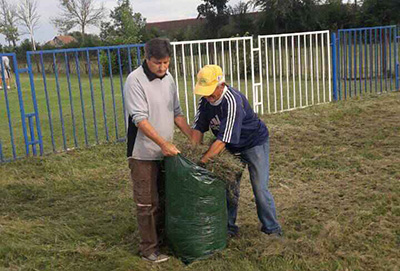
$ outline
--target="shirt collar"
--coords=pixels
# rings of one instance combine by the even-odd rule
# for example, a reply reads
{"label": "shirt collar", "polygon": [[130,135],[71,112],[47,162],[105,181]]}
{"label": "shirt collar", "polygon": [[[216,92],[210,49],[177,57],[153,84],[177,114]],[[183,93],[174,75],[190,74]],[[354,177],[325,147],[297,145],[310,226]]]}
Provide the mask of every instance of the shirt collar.
{"label": "shirt collar", "polygon": [[144,72],[145,73],[147,77],[150,82],[158,78],[159,79],[161,80],[168,74],[166,73],[161,77],[158,76],[152,72],[151,71],[148,66],[146,60],[144,60],[142,65]]}

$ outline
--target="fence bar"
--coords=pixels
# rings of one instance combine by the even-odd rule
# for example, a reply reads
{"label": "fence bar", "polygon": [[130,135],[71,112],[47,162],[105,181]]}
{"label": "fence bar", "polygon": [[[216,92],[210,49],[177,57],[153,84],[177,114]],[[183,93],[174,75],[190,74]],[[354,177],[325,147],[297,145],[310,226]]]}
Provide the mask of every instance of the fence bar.
{"label": "fence bar", "polygon": [[279,36],[278,40],[279,54],[279,68],[280,86],[280,97],[281,111],[283,111],[283,87],[282,72],[283,74],[282,67],[282,52],[281,43],[281,39]]}
{"label": "fence bar", "polygon": [[395,41],[394,57],[395,61],[395,68],[396,86],[396,90],[400,90],[399,77],[399,70],[398,49],[398,39],[400,39],[400,36],[397,36],[399,32],[400,32],[398,28],[396,28],[396,31],[394,39]]}
{"label": "fence bar", "polygon": [[[247,99],[248,97],[248,89],[247,72],[247,60],[246,55],[247,57],[246,46],[246,40],[244,40],[243,43],[244,44],[243,49],[243,55],[244,69],[245,85],[245,93]],[[269,100],[269,95],[268,98]]]}
{"label": "fence bar", "polygon": [[354,94],[356,97],[357,93],[357,31],[353,31],[354,35],[354,44],[353,48],[354,52]]}
{"label": "fence bar", "polygon": [[393,33],[392,29],[389,29],[389,71],[390,81],[389,79],[390,83],[390,90],[392,90],[392,45],[391,47],[392,41],[392,31]]}
{"label": "fence bar", "polygon": [[290,96],[289,91],[290,93],[289,76],[289,63],[288,46],[288,37],[285,37],[285,44],[286,62],[286,80],[287,98],[287,109],[290,109]]}
{"label": "fence bar", "polygon": [[276,38],[272,37],[272,44],[273,62],[273,69],[274,93],[274,104],[275,114],[277,111],[277,101],[276,84],[276,71],[275,54],[275,39]]}
{"label": "fence bar", "polygon": [[377,86],[378,88],[378,47],[377,43],[378,45],[377,33],[377,29],[375,29],[375,45],[374,43],[375,49],[375,93],[379,92],[378,91]]}
{"label": "fence bar", "polygon": [[325,45],[324,34],[321,34],[322,53],[322,75],[323,85],[322,83],[323,89],[323,101],[326,102],[326,85],[325,78],[326,74],[325,67]]}
{"label": "fence bar", "polygon": [[108,62],[109,74],[109,78],[111,89],[112,98],[113,106],[113,112],[114,122],[116,137],[117,141],[119,139],[118,130],[118,126],[116,110],[116,105],[114,89],[113,78],[113,74],[112,70],[110,50],[108,48],[107,52]]}
{"label": "fence bar", "polygon": [[75,62],[78,79],[78,81],[80,97],[81,104],[82,114],[84,133],[84,137],[86,146],[88,146],[88,139],[86,122],[85,109],[83,94],[81,79],[80,68],[78,54],[78,52],[75,52]]}
{"label": "fence bar", "polygon": [[103,72],[102,65],[100,61],[100,52],[101,51],[97,50],[97,58],[99,70],[99,78],[101,94],[102,102],[103,116],[105,133],[106,135],[106,140],[109,141],[109,132],[107,122],[106,108],[105,101],[105,96],[103,82]]}
{"label": "fence bar", "polygon": [[76,126],[74,110],[71,85],[70,79],[69,64],[69,62],[67,52],[64,53],[64,54],[66,70],[66,74],[68,87],[69,98],[70,104],[71,113],[72,123],[73,132],[74,142],[75,147],[78,147],[78,143],[76,133]]}
{"label": "fence bar", "polygon": [[[338,89],[338,80],[337,76],[338,72],[337,65],[337,49],[336,45],[337,45],[336,37],[336,33],[333,32],[331,35],[332,35],[332,40],[331,38],[332,44],[332,62],[333,80],[333,97],[334,101],[337,101],[338,99],[337,91]],[[339,77],[339,81],[340,83],[340,79]]]}
{"label": "fence bar", "polygon": [[[122,67],[121,58],[120,49],[117,49],[117,56],[119,68],[119,72],[120,86],[122,102],[123,112],[123,117],[125,114],[126,110],[125,109],[125,103],[123,87],[123,76]],[[126,131],[127,123],[126,124],[127,119],[125,117],[123,118],[124,122],[124,129],[126,135]]]}
{"label": "fence bar", "polygon": [[[17,158],[15,144],[14,138],[13,127],[11,118],[11,114],[8,97],[8,92],[5,77],[5,71],[4,62],[2,61],[0,61],[1,67],[1,74],[3,87],[5,100],[7,113],[9,127],[10,135],[10,140],[12,147],[12,153],[14,161]],[[28,155],[29,148],[26,151]]]}
{"label": "fence bar", "polygon": [[367,92],[367,84],[368,66],[368,54],[367,37],[367,32],[368,31],[364,30],[364,54],[365,59],[363,63],[364,69],[364,92]]}
{"label": "fence bar", "polygon": [[[331,57],[330,50],[329,46],[331,41],[330,40],[330,36],[328,32],[327,35],[327,42],[328,66],[328,76],[329,98],[329,102],[333,101],[332,100],[332,86],[331,67]],[[336,60],[336,55],[335,58]]]}
{"label": "fence bar", "polygon": [[190,118],[189,114],[188,97],[187,88],[186,71],[186,63],[185,59],[184,44],[182,44],[182,57],[183,73],[185,97],[186,111],[187,118],[188,122]]}
{"label": "fence bar", "polygon": [[48,115],[50,132],[51,133],[51,137],[53,152],[57,151],[56,150],[54,136],[53,124],[52,119],[51,110],[49,101],[49,97],[47,87],[47,83],[45,71],[43,58],[43,54],[41,52],[40,56],[40,60],[42,75],[44,87],[45,96],[46,100],[47,111]]}
{"label": "fence bar", "polygon": [[[176,46],[177,45],[173,44],[174,59],[175,75],[175,79],[177,90],[177,94],[179,100],[179,91],[180,93],[179,89],[178,72],[177,59]],[[200,55],[199,56],[200,58]]]}
{"label": "fence bar", "polygon": [[[194,115],[196,115],[197,111],[197,106],[195,92],[194,93],[195,85],[195,78],[194,61],[193,48],[193,44],[190,44],[190,49],[191,61],[191,65],[192,83],[192,89],[193,99]],[[189,119],[188,122],[190,121]]]}
{"label": "fence bar", "polygon": [[304,44],[304,59],[305,77],[305,94],[306,106],[308,106],[308,71],[307,54],[307,44],[306,35],[303,36]]}
{"label": "fence bar", "polygon": [[232,50],[231,41],[229,41],[229,60],[230,66],[229,64],[230,70],[230,84],[233,84],[233,65],[232,54]]}
{"label": "fence bar", "polygon": [[[265,54],[266,68],[266,72],[267,90],[267,99],[268,113],[271,113],[270,106],[270,93],[269,76],[269,65],[268,48],[268,39],[265,39]],[[261,47],[261,38],[259,38],[259,43]]]}
{"label": "fence bar", "polygon": [[[301,108],[302,106],[302,98],[301,100],[302,94],[301,76],[301,52],[300,39],[300,35],[297,36],[298,46],[298,64],[299,82],[299,94],[300,100],[299,98],[300,106]],[[296,97],[294,97],[294,101],[296,102]],[[296,108],[296,103],[295,106]]]}
{"label": "fence bar", "polygon": [[296,106],[296,85],[295,80],[296,82],[295,67],[295,37],[293,34],[292,39],[292,67],[293,89],[293,108],[297,107]]}
{"label": "fence bar", "polygon": [[40,152],[40,155],[43,155],[43,142],[41,129],[41,125],[40,121],[38,108],[35,88],[33,74],[31,60],[31,55],[27,53],[26,55],[27,57],[27,61],[29,77],[31,89],[31,93],[32,101],[35,113],[36,125],[38,136]]}
{"label": "fence bar", "polygon": [[[131,49],[129,48],[127,49],[128,55],[128,63],[129,73],[133,72],[132,71],[132,64],[131,53]],[[140,53],[140,50],[139,51]]]}
{"label": "fence bar", "polygon": [[[94,126],[96,143],[99,144],[98,135],[97,120],[96,116],[96,112],[95,103],[93,86],[92,77],[91,63],[90,60],[89,52],[87,49],[86,54],[86,58],[88,67],[90,90],[91,95],[92,109]],[[122,86],[122,83],[121,84]]]}
{"label": "fence bar", "polygon": [[236,40],[236,60],[237,72],[238,88],[237,88],[239,92],[241,91],[241,87],[240,74],[239,55],[239,42],[240,41]]}
{"label": "fence bar", "polygon": [[311,89],[311,104],[314,104],[314,80],[313,59],[313,53],[312,46],[313,48],[312,37],[314,35],[310,34],[309,36],[310,50],[310,71]]}
{"label": "fence bar", "polygon": [[53,53],[53,68],[55,76],[56,84],[56,89],[58,101],[59,111],[61,126],[62,131],[63,143],[64,150],[68,149],[67,148],[66,140],[65,129],[63,114],[61,99],[60,90],[59,80],[58,71],[58,66],[57,66],[55,53]]}
{"label": "fence bar", "polygon": [[315,35],[316,49],[316,69],[317,87],[317,100],[319,104],[320,102],[320,90],[319,73],[319,48],[318,35]]}
{"label": "fence bar", "polygon": [[379,29],[380,33],[379,38],[380,44],[380,64],[381,64],[379,69],[380,75],[380,91],[382,94],[383,90],[383,67],[382,63],[383,57],[383,51],[382,34],[382,28]]}
{"label": "fence bar", "polygon": [[373,55],[374,49],[373,51],[372,34],[372,29],[370,29],[369,33],[369,37],[370,47],[369,45],[370,51],[370,69],[369,67],[370,75],[370,92],[371,94],[373,90],[372,86],[373,74],[374,67],[373,66],[373,59],[374,59]]}

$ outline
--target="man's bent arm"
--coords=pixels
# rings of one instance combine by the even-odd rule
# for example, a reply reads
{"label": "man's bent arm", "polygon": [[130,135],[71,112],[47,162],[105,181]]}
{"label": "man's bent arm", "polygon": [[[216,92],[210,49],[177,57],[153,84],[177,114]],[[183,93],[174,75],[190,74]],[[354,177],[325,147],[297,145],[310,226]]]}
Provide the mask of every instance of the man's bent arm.
{"label": "man's bent arm", "polygon": [[158,134],[153,127],[148,121],[149,120],[145,119],[141,121],[140,121],[137,126],[144,134],[154,142],[161,148],[162,152],[165,156],[172,156],[176,155],[181,152],[172,143],[167,141],[159,135]]}
{"label": "man's bent arm", "polygon": [[192,133],[191,142],[193,145],[197,145],[201,144],[203,137],[203,133],[198,130],[194,129],[192,129]]}
{"label": "man's bent arm", "polygon": [[217,139],[210,147],[208,150],[201,159],[200,162],[205,163],[206,163],[212,158],[220,153],[225,147],[226,143],[225,143],[222,141]]}
{"label": "man's bent arm", "polygon": [[191,140],[192,136],[192,130],[188,124],[187,123],[186,119],[183,115],[179,115],[173,119],[178,128]]}

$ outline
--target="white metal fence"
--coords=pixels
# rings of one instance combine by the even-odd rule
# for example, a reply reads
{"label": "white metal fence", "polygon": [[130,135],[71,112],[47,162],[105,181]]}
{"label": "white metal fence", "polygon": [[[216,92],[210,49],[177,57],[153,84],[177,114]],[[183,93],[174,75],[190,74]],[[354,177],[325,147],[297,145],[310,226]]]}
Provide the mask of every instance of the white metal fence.
{"label": "white metal fence", "polygon": [[188,120],[191,121],[196,113],[197,107],[197,98],[194,93],[194,89],[196,81],[196,76],[201,67],[208,64],[215,64],[221,66],[224,73],[226,82],[231,86],[244,93],[247,97],[252,94],[252,81],[254,77],[254,70],[252,67],[251,53],[253,45],[252,37],[240,37],[234,38],[190,41],[178,42],[172,42],[173,50],[173,57],[171,61],[170,71],[175,77],[181,104]]}
{"label": "white metal fence", "polygon": [[254,101],[256,112],[261,108],[262,115],[266,106],[268,113],[273,113],[286,111],[331,101],[331,68],[330,45],[330,38],[329,31],[318,31],[301,33],[259,36],[258,41],[259,48],[253,50],[258,51],[260,69],[258,69],[260,79],[259,83],[254,85],[255,98]]}
{"label": "white metal fence", "polygon": [[264,112],[273,113],[286,111],[331,101],[331,72],[330,39],[329,30],[312,32],[259,36],[257,42],[259,48],[255,47],[252,37],[242,37],[221,39],[172,42],[173,50],[173,55],[170,72],[175,78],[181,103],[189,123],[196,113],[197,105],[197,98],[194,93],[197,73],[203,65],[216,64],[221,66],[225,75],[226,82],[246,95],[256,112],[264,114]]}

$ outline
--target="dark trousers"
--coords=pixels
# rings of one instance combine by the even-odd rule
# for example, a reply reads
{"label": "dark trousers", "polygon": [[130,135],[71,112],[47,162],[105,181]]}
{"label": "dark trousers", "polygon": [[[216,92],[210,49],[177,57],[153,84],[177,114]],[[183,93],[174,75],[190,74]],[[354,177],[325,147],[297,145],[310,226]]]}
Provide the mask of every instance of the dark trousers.
{"label": "dark trousers", "polygon": [[142,255],[148,256],[157,251],[162,238],[164,227],[164,210],[165,206],[164,191],[164,177],[161,161],[147,161],[143,160],[129,159],[129,167],[131,171],[131,177],[133,184],[133,195],[136,206],[138,228],[141,241],[139,248]]}

